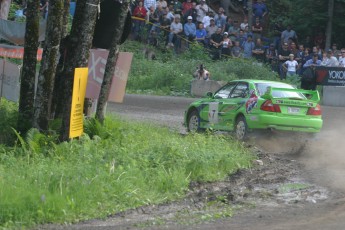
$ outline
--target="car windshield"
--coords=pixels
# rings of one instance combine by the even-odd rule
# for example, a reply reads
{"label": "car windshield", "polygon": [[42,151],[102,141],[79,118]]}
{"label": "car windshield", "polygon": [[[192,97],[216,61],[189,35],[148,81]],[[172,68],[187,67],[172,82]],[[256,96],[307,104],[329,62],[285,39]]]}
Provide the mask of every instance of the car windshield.
{"label": "car windshield", "polygon": [[[281,88],[292,89],[296,89],[292,86],[287,84],[281,83],[271,83],[268,82],[264,83],[257,83],[255,84],[259,95],[262,96],[267,91],[268,87]],[[301,99],[305,99],[305,96],[301,93],[296,92],[280,91],[273,91],[272,94],[273,97],[278,98],[290,98]]]}

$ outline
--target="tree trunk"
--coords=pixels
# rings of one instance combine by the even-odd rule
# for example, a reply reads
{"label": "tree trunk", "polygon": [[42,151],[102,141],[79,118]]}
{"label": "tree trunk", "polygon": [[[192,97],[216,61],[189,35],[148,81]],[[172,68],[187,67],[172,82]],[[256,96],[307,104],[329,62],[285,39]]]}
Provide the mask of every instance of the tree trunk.
{"label": "tree trunk", "polygon": [[27,13],[26,27],[24,49],[23,65],[22,69],[21,78],[20,90],[19,107],[19,112],[17,128],[21,133],[25,133],[26,131],[32,127],[33,108],[34,104],[35,86],[35,79],[37,59],[37,52],[39,44],[38,40],[39,28],[39,0],[28,0],[27,5]]}
{"label": "tree trunk", "polygon": [[63,106],[64,106],[63,101],[58,99],[63,97],[62,91],[63,93],[64,81],[63,83],[64,78],[62,73],[63,71],[65,60],[66,48],[68,40],[68,23],[70,15],[69,11],[70,9],[70,0],[64,0],[64,12],[62,30],[61,34],[60,47],[60,56],[57,67],[55,79],[53,96],[51,108],[51,112],[54,118],[62,118]]}
{"label": "tree trunk", "polygon": [[60,136],[60,141],[65,141],[69,139],[70,117],[71,109],[72,95],[74,72],[75,68],[88,66],[89,49],[91,48],[92,40],[95,26],[99,0],[78,0],[77,2],[75,14],[72,27],[71,32],[67,46],[66,55],[65,59],[69,61],[65,63],[63,73],[64,79],[63,98],[59,99],[65,104],[62,117],[62,124]]}
{"label": "tree trunk", "polygon": [[33,126],[38,129],[44,131],[48,131],[48,122],[51,117],[50,111],[55,77],[55,74],[58,61],[59,49],[62,28],[62,24],[63,8],[64,7],[63,0],[55,0],[50,2],[49,9],[47,24],[47,32],[45,37],[44,48],[40,71],[38,78],[38,82],[37,86],[34,110],[34,115]]}
{"label": "tree trunk", "polygon": [[334,9],[334,0],[328,0],[328,20],[326,30],[326,42],[325,47],[327,51],[331,46],[332,32],[332,24]]}
{"label": "tree trunk", "polygon": [[248,0],[248,4],[247,2],[248,6],[248,28],[250,32],[252,31],[253,17],[253,0]]}
{"label": "tree trunk", "polygon": [[113,78],[115,70],[115,66],[118,56],[119,44],[122,36],[127,15],[129,7],[129,2],[122,2],[120,9],[118,9],[114,12],[119,16],[116,18],[115,31],[111,46],[107,60],[104,76],[99,97],[97,107],[96,113],[96,117],[102,124],[105,116],[104,112],[105,110],[104,108],[106,104],[108,97],[111,84],[112,76]]}
{"label": "tree trunk", "polygon": [[9,9],[10,11],[11,0],[2,0],[1,2],[0,0],[1,5],[0,3],[0,18],[3,19],[7,20],[8,19]]}

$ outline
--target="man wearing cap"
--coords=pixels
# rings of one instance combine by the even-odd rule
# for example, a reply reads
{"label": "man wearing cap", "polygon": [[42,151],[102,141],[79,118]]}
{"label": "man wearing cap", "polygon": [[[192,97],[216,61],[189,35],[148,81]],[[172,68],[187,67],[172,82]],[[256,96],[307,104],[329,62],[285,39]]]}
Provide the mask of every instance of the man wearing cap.
{"label": "man wearing cap", "polygon": [[187,23],[184,24],[184,31],[185,35],[188,40],[187,47],[188,47],[189,42],[191,42],[195,40],[196,32],[196,27],[194,23],[192,21],[192,16],[188,16],[187,19]]}
{"label": "man wearing cap", "polygon": [[296,72],[299,67],[298,61],[294,60],[294,54],[289,54],[289,60],[288,60],[283,64],[283,68],[284,68],[286,72],[286,76],[289,77],[294,76],[292,75],[296,75]]}
{"label": "man wearing cap", "polygon": [[329,49],[327,52],[325,59],[322,60],[321,65],[322,66],[335,67],[339,66],[339,63],[336,57],[333,56],[333,52],[332,49]]}

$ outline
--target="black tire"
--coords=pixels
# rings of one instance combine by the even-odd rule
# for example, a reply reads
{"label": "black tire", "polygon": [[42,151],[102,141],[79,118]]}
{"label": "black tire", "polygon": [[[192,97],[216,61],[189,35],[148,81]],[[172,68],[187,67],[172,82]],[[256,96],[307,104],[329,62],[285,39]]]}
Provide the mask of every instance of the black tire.
{"label": "black tire", "polygon": [[189,114],[188,119],[187,130],[190,132],[196,132],[201,131],[200,124],[200,118],[199,113],[195,110],[194,110]]}
{"label": "black tire", "polygon": [[248,128],[245,117],[241,115],[236,120],[235,127],[234,132],[235,130],[235,135],[236,139],[241,140],[241,141],[246,139],[248,131]]}

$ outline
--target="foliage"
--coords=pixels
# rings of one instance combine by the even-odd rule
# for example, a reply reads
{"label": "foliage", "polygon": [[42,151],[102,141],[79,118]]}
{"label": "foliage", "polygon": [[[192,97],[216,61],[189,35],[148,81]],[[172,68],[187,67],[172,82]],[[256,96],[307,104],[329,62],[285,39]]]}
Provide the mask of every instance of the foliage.
{"label": "foliage", "polygon": [[[213,80],[225,81],[248,78],[261,79],[278,80],[278,76],[265,66],[259,67],[256,62],[252,60],[236,59],[231,58],[218,61],[213,61],[208,54],[208,52],[198,45],[193,45],[181,55],[177,56],[169,50],[161,50],[145,46],[139,43],[131,41],[127,41],[122,48],[123,51],[129,51],[134,53],[134,55],[127,85],[127,92],[164,94],[179,95],[189,95],[190,83],[193,78],[192,74],[200,64],[204,64],[205,68],[210,71]],[[155,52],[156,60],[148,60],[144,54],[147,50]]]}
{"label": "foliage", "polygon": [[105,120],[104,126],[100,126],[94,121],[90,120],[86,122],[86,133],[80,139],[56,145],[54,138],[40,134],[37,130],[30,130],[26,137],[20,137],[22,144],[12,148],[0,147],[0,227],[21,227],[44,223],[59,223],[74,222],[90,218],[101,218],[127,209],[149,204],[154,204],[180,198],[185,194],[191,181],[210,181],[224,179],[228,174],[236,171],[240,168],[250,167],[250,163],[253,157],[242,145],[228,137],[217,135],[207,135],[193,134],[182,136],[167,129],[146,124],[125,122],[116,118],[110,118]]}
{"label": "foliage", "polygon": [[18,105],[15,103],[8,101],[4,98],[1,98],[0,105],[0,131],[1,129],[0,136],[0,144],[4,144],[11,145],[13,144],[15,139],[15,135],[12,130],[12,127],[15,127],[16,125],[18,114]]}
{"label": "foliage", "polygon": [[[293,1],[285,0],[278,1],[270,0],[266,1],[270,11],[270,23],[272,26],[274,22],[281,21],[285,26],[291,24],[293,28],[297,33],[300,41],[307,36],[315,37],[319,31],[320,32],[325,33],[327,23],[328,19],[327,11],[328,7],[328,1],[320,0],[297,0]],[[332,42],[336,42],[344,47],[345,45],[344,41],[345,37],[342,32],[341,34],[342,29],[345,25],[343,18],[345,7],[345,0],[336,0],[334,10],[333,25]],[[342,46],[338,46],[339,49]]]}

